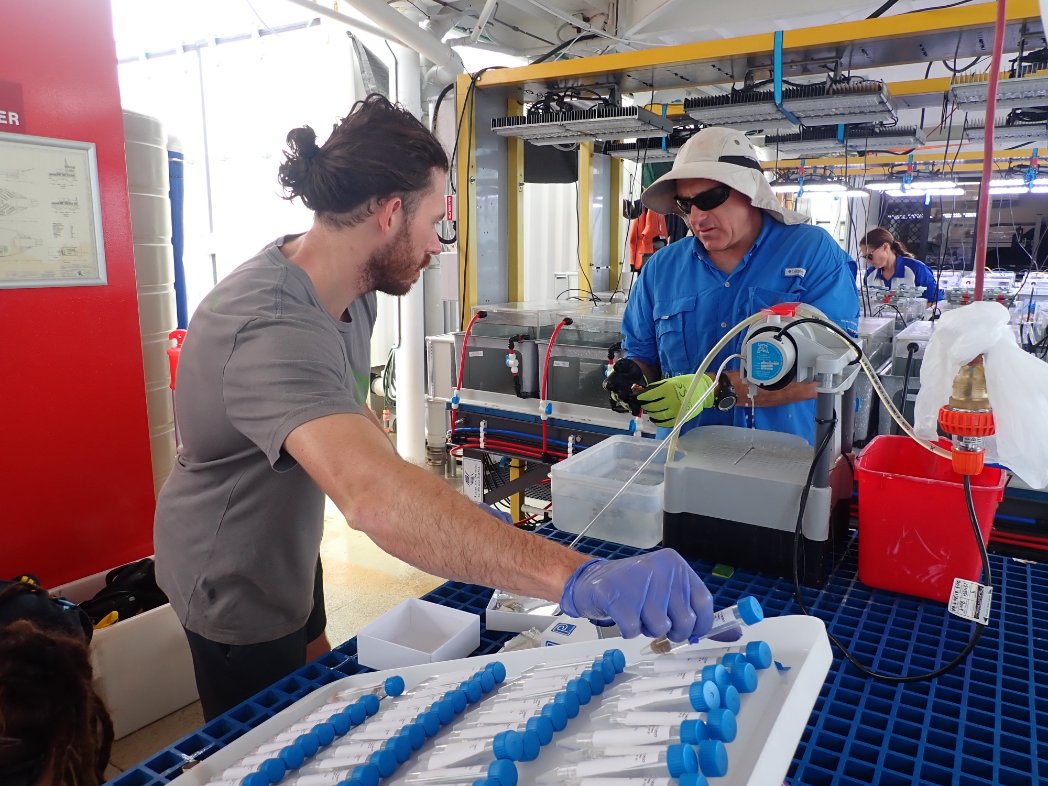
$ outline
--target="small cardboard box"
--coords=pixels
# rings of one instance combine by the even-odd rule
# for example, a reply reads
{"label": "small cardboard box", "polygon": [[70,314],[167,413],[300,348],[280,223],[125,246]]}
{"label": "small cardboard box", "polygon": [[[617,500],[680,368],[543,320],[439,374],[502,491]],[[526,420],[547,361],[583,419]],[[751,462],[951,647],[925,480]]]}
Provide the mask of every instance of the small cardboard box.
{"label": "small cardboard box", "polygon": [[[110,713],[114,727],[114,736],[119,739],[193,702],[198,698],[191,656],[185,634],[171,606],[166,604],[93,632],[91,655],[95,688]],[[54,592],[76,603],[89,599],[105,586],[107,570],[56,588]]]}
{"label": "small cardboard box", "polygon": [[358,663],[377,670],[449,660],[469,656],[480,644],[480,617],[469,612],[449,608],[418,599],[407,599],[363,628],[357,633]]}

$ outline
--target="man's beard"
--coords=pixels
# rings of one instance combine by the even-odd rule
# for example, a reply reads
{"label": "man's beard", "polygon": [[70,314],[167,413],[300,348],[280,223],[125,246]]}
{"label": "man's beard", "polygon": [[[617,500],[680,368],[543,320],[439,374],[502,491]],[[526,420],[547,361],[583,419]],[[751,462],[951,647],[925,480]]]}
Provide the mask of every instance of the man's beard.
{"label": "man's beard", "polygon": [[419,269],[429,262],[429,255],[413,258],[413,251],[409,236],[404,233],[373,253],[369,259],[366,268],[368,279],[367,290],[374,290],[394,296],[406,295],[419,274]]}

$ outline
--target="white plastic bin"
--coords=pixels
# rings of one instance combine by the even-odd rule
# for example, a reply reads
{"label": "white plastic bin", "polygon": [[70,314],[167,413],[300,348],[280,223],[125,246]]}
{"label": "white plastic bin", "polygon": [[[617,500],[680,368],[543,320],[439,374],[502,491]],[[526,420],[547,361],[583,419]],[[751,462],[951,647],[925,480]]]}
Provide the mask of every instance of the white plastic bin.
{"label": "white plastic bin", "polygon": [[[653,454],[660,444],[657,440],[620,435],[611,437],[552,466],[552,508],[555,527],[570,533],[579,533],[612,498],[645,460]],[[664,447],[661,453],[600,517],[585,535],[637,548],[652,548],[662,541],[664,472],[666,452]]]}
{"label": "white plastic bin", "polygon": [[407,599],[359,630],[357,636],[357,657],[360,664],[378,670],[456,659],[468,656],[480,645],[480,617],[474,614],[417,599]]}

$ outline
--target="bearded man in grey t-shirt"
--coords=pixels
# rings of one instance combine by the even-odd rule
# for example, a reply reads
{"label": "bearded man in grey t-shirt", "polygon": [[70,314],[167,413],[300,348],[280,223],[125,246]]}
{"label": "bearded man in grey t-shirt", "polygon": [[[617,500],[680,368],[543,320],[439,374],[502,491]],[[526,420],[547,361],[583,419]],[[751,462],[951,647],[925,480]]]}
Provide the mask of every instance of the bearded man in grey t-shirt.
{"label": "bearded man in grey t-shirt", "polygon": [[365,401],[368,390],[370,336],[375,317],[375,291],[403,296],[442,246],[434,226],[444,216],[447,157],[438,140],[412,115],[379,95],[370,95],[339,122],[321,147],[309,126],[292,130],[279,177],[289,199],[299,198],[316,216],[305,234],[278,238],[220,282],[194,313],[181,354],[175,403],[182,449],[158,500],[155,525],[156,575],[187,633],[206,719],[218,716],[326,649],[319,555],[325,494],[335,502],[351,526],[367,534],[383,550],[429,573],[559,601],[566,614],[617,624],[624,635],[668,636],[676,642],[706,632],[712,623],[712,602],[706,587],[679,555],[666,549],[623,560],[591,559],[546,539],[502,524],[430,473],[399,458]]}

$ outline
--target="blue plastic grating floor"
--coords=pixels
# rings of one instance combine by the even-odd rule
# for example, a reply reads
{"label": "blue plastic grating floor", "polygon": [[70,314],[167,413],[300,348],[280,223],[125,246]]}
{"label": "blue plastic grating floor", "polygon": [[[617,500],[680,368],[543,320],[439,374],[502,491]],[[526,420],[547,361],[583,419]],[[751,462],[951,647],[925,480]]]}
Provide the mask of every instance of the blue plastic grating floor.
{"label": "blue plastic grating floor", "polygon": [[[990,556],[995,591],[990,625],[965,663],[936,681],[895,686],[867,679],[836,656],[788,773],[791,786],[917,786],[1027,786],[1048,781],[1048,656],[1048,566]],[[859,585],[854,540],[822,592],[804,588],[804,602],[865,663],[890,673],[931,670],[947,662],[967,644],[971,626],[946,612],[944,605]],[[110,782],[116,786],[149,786],[171,782],[187,762],[207,757],[313,690],[341,677],[369,670],[357,664],[355,639],[341,646]],[[729,579],[711,576],[712,564],[696,562],[719,608],[730,605],[746,594],[756,596],[769,616],[799,613],[790,582],[737,569]],[[423,598],[482,615],[491,590],[450,581]],[[583,538],[579,550],[610,558],[633,556],[638,550]],[[485,631],[482,619],[480,655],[495,652],[512,634]],[[546,527],[542,533],[565,544],[575,536]]]}

